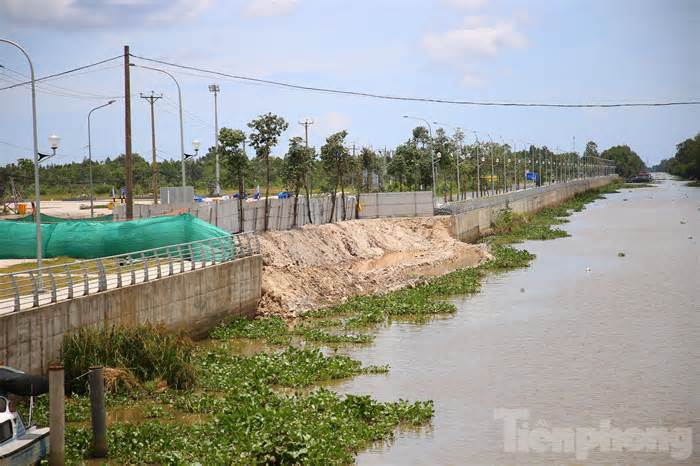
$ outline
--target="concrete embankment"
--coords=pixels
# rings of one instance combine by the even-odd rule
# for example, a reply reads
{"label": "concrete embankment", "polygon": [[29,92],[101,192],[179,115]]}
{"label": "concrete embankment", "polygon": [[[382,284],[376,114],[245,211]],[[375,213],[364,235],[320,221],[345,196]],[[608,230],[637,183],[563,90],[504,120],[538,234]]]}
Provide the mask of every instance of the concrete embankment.
{"label": "concrete embankment", "polygon": [[509,208],[518,213],[533,213],[545,208],[555,206],[571,198],[578,193],[605,186],[616,180],[618,176],[611,176],[580,180],[527,190],[519,191],[497,196],[480,198],[463,202],[458,213],[451,216],[450,232],[454,237],[464,241],[473,241],[488,233],[491,228],[492,221],[497,213],[505,208]]}
{"label": "concrete embankment", "polygon": [[134,325],[148,323],[162,325],[169,329],[185,331],[196,337],[204,335],[212,327],[223,320],[243,315],[254,316],[260,296],[260,286],[262,258],[256,255],[197,270],[125,287],[0,316],[0,363],[32,373],[45,373],[50,362],[59,359],[63,335],[79,328],[89,326]]}

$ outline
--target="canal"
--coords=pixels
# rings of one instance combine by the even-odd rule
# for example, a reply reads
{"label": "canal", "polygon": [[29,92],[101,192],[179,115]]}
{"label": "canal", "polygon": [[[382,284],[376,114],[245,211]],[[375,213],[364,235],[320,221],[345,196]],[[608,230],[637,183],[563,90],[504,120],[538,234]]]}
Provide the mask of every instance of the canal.
{"label": "canal", "polygon": [[589,205],[563,226],[573,236],[545,242],[526,242],[521,246],[538,255],[529,268],[489,277],[478,294],[453,299],[459,310],[455,316],[424,325],[394,324],[379,331],[374,345],[349,350],[350,354],[368,364],[389,364],[392,370],[385,376],[361,376],[333,387],[341,392],[367,394],[388,401],[398,397],[435,400],[435,416],[430,426],[419,430],[401,429],[391,443],[375,445],[357,456],[357,464],[698,464],[700,424],[700,252],[700,190],[667,179],[654,188],[626,189]]}

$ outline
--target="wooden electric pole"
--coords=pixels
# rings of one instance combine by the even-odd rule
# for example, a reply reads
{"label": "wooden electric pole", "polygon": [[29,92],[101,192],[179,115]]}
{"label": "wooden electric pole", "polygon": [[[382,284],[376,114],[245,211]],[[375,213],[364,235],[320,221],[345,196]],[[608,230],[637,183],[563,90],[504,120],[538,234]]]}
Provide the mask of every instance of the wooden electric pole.
{"label": "wooden electric pole", "polygon": [[154,205],[158,203],[157,181],[158,167],[157,169],[156,150],[155,128],[154,105],[156,101],[162,98],[162,93],[160,96],[156,96],[152,90],[150,95],[145,95],[141,92],[140,97],[148,101],[150,105],[152,134],[152,166],[151,164],[152,172],[152,187],[153,199]]}
{"label": "wooden electric pole", "polygon": [[133,165],[132,152],[131,129],[131,110],[130,106],[131,102],[130,81],[130,58],[129,47],[127,44],[124,48],[124,77],[125,115],[125,178],[126,200],[126,214],[127,220],[133,219]]}

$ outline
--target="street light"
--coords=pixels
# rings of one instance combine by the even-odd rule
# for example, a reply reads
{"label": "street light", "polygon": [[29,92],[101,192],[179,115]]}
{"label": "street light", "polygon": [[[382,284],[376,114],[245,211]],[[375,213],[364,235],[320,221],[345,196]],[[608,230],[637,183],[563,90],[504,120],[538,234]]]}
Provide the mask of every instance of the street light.
{"label": "street light", "polygon": [[194,154],[187,154],[183,152],[184,160],[186,160],[197,155],[201,145],[201,142],[196,139],[192,141],[192,146],[195,152]]}
{"label": "street light", "polygon": [[91,218],[94,217],[94,196],[93,179],[92,166],[91,143],[91,115],[94,111],[112,104],[116,101],[115,100],[111,100],[107,102],[107,103],[94,108],[89,111],[87,119],[88,133],[88,150],[89,172],[90,199],[90,214]]}
{"label": "street light", "polygon": [[208,90],[214,94],[214,106],[215,128],[215,174],[216,180],[215,195],[219,196],[221,194],[220,181],[220,169],[219,156],[218,145],[219,147],[218,138],[218,109],[217,96],[220,91],[220,86],[216,84],[212,84],[208,86]]}
{"label": "street light", "polygon": [[[2,42],[13,46],[20,50],[27,60],[30,68],[31,91],[32,111],[32,132],[34,160],[35,196],[35,215],[37,248],[37,267],[42,268],[42,251],[41,228],[40,197],[39,172],[39,166],[40,158],[38,150],[38,138],[36,108],[36,95],[35,76],[33,64],[28,54],[24,48],[17,43],[10,40],[0,38],[0,42]],[[41,272],[39,272],[39,288],[42,288],[41,277]],[[59,141],[55,141],[57,149]],[[53,145],[52,148],[55,152]]]}
{"label": "street light", "polygon": [[[460,171],[460,157],[462,150],[461,139],[459,139],[460,147],[457,148],[456,155],[456,172],[457,192],[457,196],[458,200],[461,200]],[[438,121],[433,121],[433,124],[450,127],[458,134],[463,135],[461,128],[446,124],[437,122]]]}
{"label": "street light", "polygon": [[[170,77],[175,82],[178,93],[179,115],[180,142],[181,162],[181,171],[182,185],[184,188],[186,184],[185,165],[184,137],[183,120],[183,106],[181,88],[176,78],[170,73],[164,70],[147,66],[130,63],[130,66],[138,67],[155,71],[160,72]],[[217,168],[217,174],[218,172],[218,166]]]}
{"label": "street light", "polygon": [[425,119],[419,117],[415,117],[406,115],[403,115],[403,118],[408,119],[412,119],[420,121],[425,122],[428,127],[430,136],[430,143],[431,163],[432,185],[433,200],[435,201],[436,195],[436,191],[435,180],[436,176],[435,171],[435,160],[433,148],[432,132],[432,128],[429,121]]}

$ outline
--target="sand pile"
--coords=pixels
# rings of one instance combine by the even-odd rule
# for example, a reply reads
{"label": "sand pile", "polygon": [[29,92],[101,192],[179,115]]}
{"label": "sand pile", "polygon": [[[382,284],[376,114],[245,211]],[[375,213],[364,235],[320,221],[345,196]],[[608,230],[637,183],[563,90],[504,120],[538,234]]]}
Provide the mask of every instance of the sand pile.
{"label": "sand pile", "polygon": [[477,265],[490,257],[485,246],[463,243],[451,237],[448,228],[448,217],[357,220],[333,224],[305,226],[296,230],[270,232],[260,235],[263,263],[262,298],[258,309],[260,313],[296,316],[308,310],[338,303],[353,295],[383,292],[415,283],[429,276],[441,275],[456,269]]}

